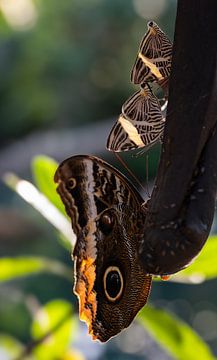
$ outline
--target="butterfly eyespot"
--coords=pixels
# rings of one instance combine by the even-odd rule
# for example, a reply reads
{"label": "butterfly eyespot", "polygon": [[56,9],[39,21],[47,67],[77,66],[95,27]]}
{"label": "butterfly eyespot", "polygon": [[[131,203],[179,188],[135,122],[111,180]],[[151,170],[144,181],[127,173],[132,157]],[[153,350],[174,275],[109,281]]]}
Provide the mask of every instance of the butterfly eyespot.
{"label": "butterfly eyespot", "polygon": [[121,272],[119,268],[115,266],[109,266],[106,270],[104,274],[103,281],[104,290],[106,297],[110,302],[114,302],[120,299],[121,295],[122,295],[124,286],[123,277]]}
{"label": "butterfly eyespot", "polygon": [[72,189],[75,188],[76,184],[76,180],[74,178],[70,178],[67,182],[67,184],[68,188]]}
{"label": "butterfly eyespot", "polygon": [[99,223],[100,230],[105,234],[107,234],[111,232],[113,228],[114,222],[114,217],[111,213],[105,212],[107,213],[103,213],[100,218]]}

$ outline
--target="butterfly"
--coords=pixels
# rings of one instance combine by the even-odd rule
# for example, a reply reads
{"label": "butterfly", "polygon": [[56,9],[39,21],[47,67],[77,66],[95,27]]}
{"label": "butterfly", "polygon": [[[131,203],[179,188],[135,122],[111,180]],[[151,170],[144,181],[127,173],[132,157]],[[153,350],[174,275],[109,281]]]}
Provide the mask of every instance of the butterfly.
{"label": "butterfly", "polygon": [[93,338],[105,342],[130,325],[137,313],[146,303],[151,289],[152,277],[145,272],[139,259],[139,251],[144,231],[145,210],[143,206],[144,202],[141,196],[125,176],[116,169],[101,159],[89,155],[84,156],[74,156],[62,162],[57,169],[54,180],[58,183],[57,190],[65,206],[66,211],[71,220],[73,230],[77,236],[77,241],[73,252],[74,264],[74,291],[79,300],[79,307],[80,319],[87,323],[89,333]]}
{"label": "butterfly", "polygon": [[108,137],[106,146],[109,151],[117,152],[135,150],[133,149],[142,148],[146,151],[163,137],[165,121],[165,116],[161,113],[166,110],[167,100],[161,108],[160,103],[149,87],[148,82],[156,82],[164,89],[166,98],[167,96],[168,81],[171,69],[172,45],[170,41],[155,22],[148,22],[148,31],[145,35],[141,43],[137,57],[131,73],[131,81],[135,84],[140,84],[140,90],[131,96],[122,106],[122,112],[117,121],[112,128]]}
{"label": "butterfly", "polygon": [[133,84],[141,84],[149,82],[157,82],[161,87],[170,76],[172,56],[172,44],[163,31],[159,27],[155,22],[151,21],[147,23],[148,31],[144,36],[140,45],[138,54],[137,56],[131,72],[131,80]]}
{"label": "butterfly", "polygon": [[143,84],[140,89],[140,90],[133,94],[122,106],[122,112],[117,121],[114,125],[108,137],[106,146],[109,151],[117,152],[133,150],[139,148],[145,147],[146,150],[160,139],[163,134],[165,122],[165,118],[162,114],[160,104],[156,96],[153,94],[148,85]]}

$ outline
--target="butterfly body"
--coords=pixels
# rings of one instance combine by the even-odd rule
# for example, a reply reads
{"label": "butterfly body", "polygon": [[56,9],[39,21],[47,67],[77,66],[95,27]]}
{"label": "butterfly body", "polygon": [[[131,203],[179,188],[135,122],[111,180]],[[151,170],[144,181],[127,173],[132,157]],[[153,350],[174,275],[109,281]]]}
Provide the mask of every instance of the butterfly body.
{"label": "butterfly body", "polygon": [[55,176],[55,180],[58,184],[57,190],[66,208],[66,212],[70,217],[73,229],[77,236],[77,240],[73,255],[75,263],[75,281],[74,290],[79,299],[80,318],[87,322],[89,331],[93,338],[105,342],[130,324],[138,311],[143,307],[147,300],[151,285],[151,276],[145,273],[139,258],[139,249],[144,226],[144,213],[141,209],[143,200],[126,178],[115,169],[100,159],[89,156],[75,156],[64,161],[59,167]]}

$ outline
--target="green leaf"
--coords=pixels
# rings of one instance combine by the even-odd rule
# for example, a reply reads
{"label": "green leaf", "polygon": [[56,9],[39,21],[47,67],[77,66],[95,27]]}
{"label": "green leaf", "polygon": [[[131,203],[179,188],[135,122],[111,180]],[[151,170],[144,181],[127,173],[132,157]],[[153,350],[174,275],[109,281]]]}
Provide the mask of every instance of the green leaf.
{"label": "green leaf", "polygon": [[32,171],[34,178],[36,184],[38,188],[66,217],[66,214],[64,206],[60,199],[60,198],[56,191],[56,185],[54,182],[54,175],[56,170],[58,166],[58,163],[54,160],[46,156],[42,155],[38,156],[35,156],[32,161]]}
{"label": "green leaf", "polygon": [[[41,343],[34,349],[34,353],[37,359],[42,360],[60,359],[67,348],[68,348],[73,336],[76,332],[77,318],[72,316],[72,307],[70,303],[64,300],[56,300],[51,301],[41,308],[39,310],[36,314],[35,318],[33,322],[31,331],[33,339]],[[39,339],[43,339],[42,343]]]}
{"label": "green leaf", "polygon": [[[0,334],[0,358],[3,359],[11,360],[17,358],[21,354],[23,349],[23,345],[17,340],[11,336],[6,334]],[[34,358],[31,356],[27,356],[29,357],[25,357],[25,360],[31,360]]]}
{"label": "green leaf", "polygon": [[201,252],[192,264],[184,270],[178,273],[172,277],[172,281],[182,282],[196,284],[200,283],[204,281],[213,279],[217,277],[217,263],[216,259],[217,249],[217,236],[212,236],[208,238],[208,239],[204,247]]}
{"label": "green leaf", "polygon": [[0,259],[0,282],[10,281],[18,278],[27,276],[37,274],[44,272],[52,273],[56,275],[62,276],[72,282],[72,270],[60,262],[55,260],[55,261],[47,258],[37,257],[19,257],[11,258],[5,257]]}
{"label": "green leaf", "polygon": [[56,206],[52,204],[50,200],[43,194],[31,183],[25,180],[18,178],[15,174],[11,173],[6,173],[3,178],[5,184],[15,191],[20,196],[28,203],[32,206],[45,218],[65,237],[65,241],[68,241],[73,248],[76,241],[76,236],[72,229],[69,219],[58,210]]}
{"label": "green leaf", "polygon": [[216,359],[212,354],[209,348],[205,342],[185,323],[180,320],[173,315],[165,311],[155,308],[151,306],[146,306],[139,314],[137,318],[144,327],[153,336],[156,341],[168,351],[175,359],[182,360],[212,360]]}
{"label": "green leaf", "polygon": [[62,356],[61,360],[85,360],[85,358],[83,354],[79,351],[75,349],[70,349]]}
{"label": "green leaf", "polygon": [[71,229],[71,232],[72,234],[70,239],[71,241],[70,243],[69,239],[60,231],[58,235],[58,240],[61,246],[65,249],[70,253],[72,253],[72,249],[74,248],[73,234]]}

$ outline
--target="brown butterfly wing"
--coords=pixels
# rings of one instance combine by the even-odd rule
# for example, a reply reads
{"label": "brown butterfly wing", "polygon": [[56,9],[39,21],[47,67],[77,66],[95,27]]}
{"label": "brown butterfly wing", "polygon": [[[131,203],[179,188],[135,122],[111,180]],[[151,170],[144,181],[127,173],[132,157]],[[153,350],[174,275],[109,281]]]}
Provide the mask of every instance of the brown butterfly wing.
{"label": "brown butterfly wing", "polygon": [[[75,156],[64,161],[59,167],[55,176],[55,180],[58,184],[57,190],[71,219],[73,228],[77,236],[77,242],[73,254],[75,262],[75,281],[74,290],[79,299],[80,318],[86,322],[93,339],[104,341],[115,335],[130,324],[139,310],[145,305],[150,291],[151,283],[151,276],[145,274],[139,260],[139,248],[142,238],[144,219],[144,214],[141,208],[143,200],[126,178],[114,168],[102,160],[91,156]],[[105,279],[108,269],[118,269],[121,275],[122,286],[121,292],[117,297],[110,299],[107,292],[107,278]]]}
{"label": "brown butterfly wing", "polygon": [[158,100],[146,84],[141,89],[132,95],[122,106],[122,113],[114,125],[109,135],[107,142],[107,149],[110,151],[117,152],[128,151],[140,148],[144,148],[144,151],[148,150],[153,144],[160,140],[163,134],[165,123],[165,119],[162,114],[161,108]]}

